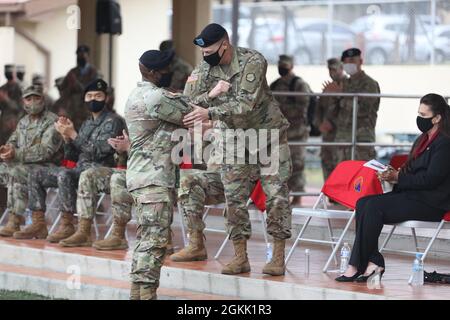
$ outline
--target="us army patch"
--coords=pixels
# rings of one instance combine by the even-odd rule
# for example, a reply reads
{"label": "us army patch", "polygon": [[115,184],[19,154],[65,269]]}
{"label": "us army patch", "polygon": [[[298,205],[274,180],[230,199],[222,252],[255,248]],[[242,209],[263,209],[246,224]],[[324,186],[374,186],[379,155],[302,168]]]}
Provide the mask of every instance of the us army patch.
{"label": "us army patch", "polygon": [[112,130],[113,126],[113,125],[112,121],[107,121],[109,122],[105,123],[105,130],[109,131]]}
{"label": "us army patch", "polygon": [[249,82],[253,82],[256,78],[254,73],[250,73],[246,75],[246,80]]}

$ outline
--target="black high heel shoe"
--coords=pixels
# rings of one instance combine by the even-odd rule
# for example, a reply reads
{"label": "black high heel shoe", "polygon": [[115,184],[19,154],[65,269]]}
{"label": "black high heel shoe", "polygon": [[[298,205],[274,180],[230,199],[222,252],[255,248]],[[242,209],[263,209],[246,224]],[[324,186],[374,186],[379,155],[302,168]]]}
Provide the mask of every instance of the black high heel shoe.
{"label": "black high heel shoe", "polygon": [[349,277],[342,275],[341,276],[336,278],[335,281],[340,282],[352,282],[356,280],[361,274],[361,273],[357,271],[353,276]]}
{"label": "black high heel shoe", "polygon": [[383,271],[378,271],[378,268],[376,268],[371,274],[367,276],[361,275],[355,280],[356,282],[361,283],[367,282],[369,278],[378,274],[380,274],[380,281],[385,271],[385,269],[381,270]]}

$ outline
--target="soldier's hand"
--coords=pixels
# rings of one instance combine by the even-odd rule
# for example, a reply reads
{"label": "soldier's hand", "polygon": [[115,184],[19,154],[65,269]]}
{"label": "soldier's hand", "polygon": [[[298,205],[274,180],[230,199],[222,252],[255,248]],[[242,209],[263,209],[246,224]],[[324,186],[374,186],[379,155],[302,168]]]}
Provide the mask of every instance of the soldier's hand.
{"label": "soldier's hand", "polygon": [[343,86],[334,81],[332,82],[326,82],[324,83],[323,92],[326,93],[341,93],[343,90]]}
{"label": "soldier's hand", "polygon": [[127,138],[124,137],[126,136],[121,136],[119,137],[113,138],[109,138],[108,140],[108,144],[119,153],[128,152],[130,146],[130,142],[127,135]]}
{"label": "soldier's hand", "polygon": [[193,127],[196,122],[201,123],[209,120],[208,113],[208,109],[203,108],[196,106],[194,106],[194,111],[188,114],[183,118],[183,122],[186,127]]}
{"label": "soldier's hand", "polygon": [[5,161],[9,160],[14,159],[15,155],[15,149],[13,145],[9,144],[8,144],[4,146],[4,151],[0,154],[0,158]]}
{"label": "soldier's hand", "polygon": [[214,98],[224,93],[228,92],[231,86],[231,84],[230,83],[223,80],[220,80],[214,88],[210,91],[208,95],[210,98]]}

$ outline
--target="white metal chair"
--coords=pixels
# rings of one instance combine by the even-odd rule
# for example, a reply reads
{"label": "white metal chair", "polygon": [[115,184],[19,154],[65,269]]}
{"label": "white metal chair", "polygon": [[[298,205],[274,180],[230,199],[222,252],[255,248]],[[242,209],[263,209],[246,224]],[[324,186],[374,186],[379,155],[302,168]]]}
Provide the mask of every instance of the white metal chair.
{"label": "white metal chair", "polygon": [[[326,273],[333,257],[337,265],[336,252],[340,247],[348,230],[355,218],[355,213],[356,201],[360,198],[372,194],[382,194],[382,188],[374,170],[363,167],[364,161],[344,161],[337,166],[325,183],[317,200],[312,208],[293,208],[292,213],[293,217],[298,216],[306,219],[301,230],[296,238],[285,259],[285,264],[287,265],[300,242],[306,242],[324,244],[329,244],[332,250],[322,271]],[[329,236],[329,240],[323,240],[303,237],[305,232],[313,218],[318,219],[327,220],[327,224]],[[330,198],[348,207],[350,210],[330,210],[327,206],[327,198]],[[340,220],[345,222],[345,227],[338,237],[334,235],[333,229],[331,223],[332,220]],[[366,187],[369,183],[369,188]]]}
{"label": "white metal chair", "polygon": [[[421,261],[424,261],[441,230],[446,229],[450,229],[450,213],[449,211],[440,222],[433,222],[417,221],[411,220],[400,223],[394,224],[388,224],[392,226],[392,227],[389,233],[386,237],[380,249],[380,252],[384,251],[410,254],[414,255],[418,253],[422,253]],[[415,250],[417,251],[411,251],[395,249],[390,249],[386,247],[394,232],[398,227],[411,228],[412,235],[414,240]],[[416,229],[430,229],[435,230],[423,251],[419,247],[417,238],[416,233]]]}

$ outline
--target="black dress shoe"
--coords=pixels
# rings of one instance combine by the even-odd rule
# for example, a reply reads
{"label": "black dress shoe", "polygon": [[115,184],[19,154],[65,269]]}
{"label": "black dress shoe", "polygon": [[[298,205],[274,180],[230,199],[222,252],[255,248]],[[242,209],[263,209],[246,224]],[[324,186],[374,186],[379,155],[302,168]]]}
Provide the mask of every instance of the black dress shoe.
{"label": "black dress shoe", "polygon": [[342,275],[339,277],[335,279],[335,281],[340,282],[352,282],[356,280],[361,274],[360,272],[356,272],[353,276],[349,277]]}
{"label": "black dress shoe", "polygon": [[356,279],[356,282],[361,283],[367,282],[367,280],[371,277],[377,275],[375,274],[380,274],[380,281],[385,271],[384,269],[381,271],[377,271],[377,269],[373,271],[372,272],[371,274],[367,276],[361,275]]}

